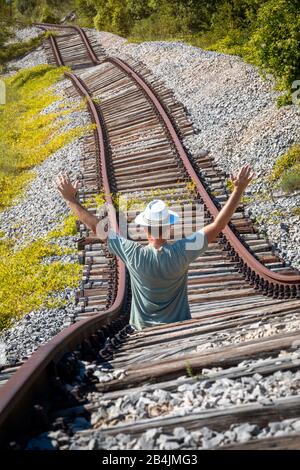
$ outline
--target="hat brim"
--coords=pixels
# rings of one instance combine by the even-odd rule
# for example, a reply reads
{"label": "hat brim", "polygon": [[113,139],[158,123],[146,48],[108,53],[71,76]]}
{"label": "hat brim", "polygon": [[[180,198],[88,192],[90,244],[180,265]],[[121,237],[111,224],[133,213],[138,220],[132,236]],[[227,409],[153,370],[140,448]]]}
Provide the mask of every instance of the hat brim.
{"label": "hat brim", "polygon": [[157,226],[155,227],[163,226],[167,226],[176,224],[179,220],[179,216],[176,212],[169,210],[169,214],[168,219],[167,219],[162,223],[153,223],[149,224],[149,222],[145,221],[144,216],[144,212],[142,212],[136,216],[134,221],[136,225],[138,225],[146,227],[152,227]]}

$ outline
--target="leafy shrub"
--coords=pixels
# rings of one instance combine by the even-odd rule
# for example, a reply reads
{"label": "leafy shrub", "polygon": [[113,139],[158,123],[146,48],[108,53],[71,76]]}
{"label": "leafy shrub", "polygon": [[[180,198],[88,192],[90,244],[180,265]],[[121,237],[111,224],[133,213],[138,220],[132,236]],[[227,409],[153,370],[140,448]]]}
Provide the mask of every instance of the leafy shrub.
{"label": "leafy shrub", "polygon": [[269,0],[258,10],[257,25],[251,37],[247,48],[246,57],[252,62],[259,66],[262,71],[273,74],[277,81],[278,88],[282,90],[290,90],[292,82],[296,79],[300,77],[300,13],[298,0]]}
{"label": "leafy shrub", "polygon": [[295,207],[291,209],[291,213],[296,216],[300,217],[300,207]]}
{"label": "leafy shrub", "polygon": [[75,5],[77,14],[79,19],[80,25],[88,27],[93,27],[94,25],[94,17],[96,16],[97,12],[95,5],[93,5],[91,1],[87,0],[75,0]]}
{"label": "leafy shrub", "polygon": [[16,6],[19,12],[24,15],[27,14],[27,15],[31,15],[38,4],[38,0],[16,0]]}
{"label": "leafy shrub", "polygon": [[189,17],[186,13],[185,8],[181,4],[173,6],[166,2],[164,2],[160,9],[148,17],[136,22],[135,23],[130,33],[133,38],[139,38],[139,40],[151,40],[166,39],[179,36],[177,35],[187,35],[190,33],[189,22]]}
{"label": "leafy shrub", "polygon": [[284,173],[281,179],[280,185],[284,191],[288,192],[292,192],[300,189],[300,164],[299,164],[293,167],[289,170]]}
{"label": "leafy shrub", "polygon": [[41,9],[40,17],[40,21],[42,22],[49,23],[58,23],[60,19],[59,17],[50,6],[46,5]]}
{"label": "leafy shrub", "polygon": [[23,42],[18,42],[9,44],[4,47],[0,49],[0,64],[3,66],[7,62],[11,60],[16,59],[24,55],[38,47],[41,43],[43,39],[44,35],[39,36],[41,37],[35,37]]}
{"label": "leafy shrub", "polygon": [[278,180],[283,174],[283,173],[291,168],[295,165],[299,163],[300,163],[300,145],[294,145],[283,155],[277,159],[270,177],[271,180]]}

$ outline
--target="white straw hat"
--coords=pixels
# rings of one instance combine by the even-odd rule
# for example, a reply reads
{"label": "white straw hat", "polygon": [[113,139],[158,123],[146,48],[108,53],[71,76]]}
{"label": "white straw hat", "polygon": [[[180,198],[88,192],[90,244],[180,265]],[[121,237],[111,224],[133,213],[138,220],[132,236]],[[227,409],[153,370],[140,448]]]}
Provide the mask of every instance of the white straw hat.
{"label": "white straw hat", "polygon": [[143,226],[162,226],[173,225],[179,221],[179,215],[175,212],[168,209],[165,203],[161,200],[153,200],[146,206],[145,210],[138,215],[135,219],[135,224]]}

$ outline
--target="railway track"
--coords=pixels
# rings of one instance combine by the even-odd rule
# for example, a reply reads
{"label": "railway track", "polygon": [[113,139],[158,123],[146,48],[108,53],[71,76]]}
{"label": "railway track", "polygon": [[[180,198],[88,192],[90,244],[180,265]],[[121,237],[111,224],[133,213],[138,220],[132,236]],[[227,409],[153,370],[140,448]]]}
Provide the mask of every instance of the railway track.
{"label": "railway track", "polygon": [[[0,423],[4,445],[14,448],[27,446],[29,437],[48,431],[53,448],[91,448],[125,443],[109,444],[121,432],[134,442],[148,431],[153,430],[146,438],[154,447],[156,429],[171,436],[168,448],[185,445],[184,438],[173,438],[179,427],[191,432],[207,427],[216,432],[223,432],[241,423],[251,423],[261,430],[271,422],[299,417],[299,398],[296,387],[268,401],[240,398],[235,404],[223,400],[224,405],[205,405],[203,388],[222,383],[234,387],[247,378],[259,377],[262,382],[276,374],[290,374],[291,382],[299,380],[297,373],[299,365],[300,277],[298,272],[284,263],[273,251],[269,242],[259,235],[240,207],[216,243],[211,243],[204,255],[191,264],[188,276],[188,290],[192,319],[185,322],[146,328],[142,331],[133,331],[128,324],[130,289],[123,264],[110,256],[104,246],[91,237],[85,227],[78,225],[81,233],[80,249],[85,268],[83,287],[79,295],[78,321],[41,348],[22,366],[5,373],[1,393]],[[199,204],[204,205],[204,222],[208,223],[218,212],[228,197],[224,181],[226,177],[209,155],[199,152],[198,158],[191,158],[180,140],[194,131],[182,105],[176,102],[171,92],[152,76],[143,64],[106,56],[91,35],[79,28],[42,24],[43,29],[54,31],[44,44],[51,64],[72,66],[73,72],[65,74],[70,80],[69,95],[84,97],[96,127],[94,135],[86,138],[86,153],[82,161],[84,178],[80,197],[82,202],[102,192],[107,203],[113,203],[112,193],[127,199],[126,217],[129,222],[129,234],[132,239],[139,239],[140,234],[132,223],[136,201],[146,202],[156,194],[168,201],[170,207],[185,216],[185,236],[194,230]],[[261,448],[288,446],[296,449],[300,444],[296,428],[293,435],[251,440],[246,446]],[[124,405],[130,396],[144,397],[145,403],[138,414]],[[181,391],[190,392],[189,399],[180,396]],[[23,428],[16,426],[22,414]],[[119,411],[112,406],[116,401]],[[95,213],[96,205],[89,208]],[[202,393],[202,401],[196,398]]]}

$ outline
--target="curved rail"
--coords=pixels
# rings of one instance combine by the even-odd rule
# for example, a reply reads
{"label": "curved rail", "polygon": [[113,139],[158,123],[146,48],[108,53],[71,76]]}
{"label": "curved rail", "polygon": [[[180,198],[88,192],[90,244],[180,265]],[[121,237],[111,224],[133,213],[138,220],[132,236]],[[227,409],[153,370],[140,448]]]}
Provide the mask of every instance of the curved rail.
{"label": "curved rail", "polygon": [[[285,275],[274,272],[266,267],[252,255],[252,254],[239,239],[229,225],[223,230],[221,236],[226,247],[230,252],[231,259],[238,263],[240,272],[242,272],[248,281],[262,292],[270,296],[279,297],[300,297],[300,275]],[[187,172],[195,184],[198,191],[205,205],[213,218],[217,216],[219,211],[194,169],[184,148],[177,132],[163,104],[150,85],[145,82],[143,78],[121,59],[110,57],[104,60],[114,64],[121,69],[135,81],[158,112],[174,144]],[[40,26],[63,28],[72,28],[81,33],[84,43],[89,42],[85,33],[80,27],[67,25],[69,26],[46,24]],[[52,45],[55,56],[60,65],[64,65],[59,53],[55,38],[49,37],[53,39]],[[98,64],[102,63],[97,59]]]}
{"label": "curved rail", "polygon": [[[84,30],[81,28],[75,25],[57,25],[49,23],[34,23],[34,25],[46,31],[49,31],[49,28],[58,29],[73,29],[78,32],[78,33],[81,37],[83,43],[92,61],[95,65],[100,64],[99,59],[95,53],[90,43]],[[56,46],[53,50],[55,55],[57,54],[60,58],[60,63],[57,64],[60,66],[64,65],[60,55],[59,50],[56,43]],[[50,35],[50,39],[54,37]]]}
{"label": "curved rail", "polygon": [[[89,318],[69,327],[57,335],[45,345],[40,347],[0,390],[0,422],[1,432],[7,431],[24,403],[32,402],[35,394],[46,377],[49,365],[58,361],[66,351],[73,351],[75,347],[98,329],[116,320],[120,324],[124,323],[124,318],[119,316],[124,303],[126,293],[125,266],[118,258],[118,287],[116,299],[113,304],[107,311],[96,314]],[[169,133],[189,175],[194,182],[207,208],[213,217],[216,217],[219,211],[196,173],[181,142],[168,114],[160,100],[150,86],[128,65],[116,58],[106,59],[119,67],[135,81],[153,105],[163,121]],[[226,227],[223,233],[238,258],[248,274],[250,269],[250,277],[257,276],[259,284],[263,281],[262,287],[276,294],[275,282],[284,288],[292,286],[294,288],[300,284],[300,276],[286,276],[274,273],[265,267],[254,258],[242,244],[230,227]],[[111,194],[106,164],[106,156],[103,129],[97,108],[83,82],[73,74],[68,72],[66,76],[71,79],[76,88],[85,98],[93,120],[96,126],[95,135],[99,150],[103,186],[106,200],[110,204],[112,204]],[[50,37],[53,51],[59,61],[63,64],[54,35]],[[69,28],[78,29],[75,25]]]}
{"label": "curved rail", "polygon": [[[72,325],[61,332],[57,335],[45,345],[40,347],[20,368],[4,386],[0,390],[0,424],[1,432],[8,426],[7,422],[15,416],[17,410],[21,409],[22,404],[32,400],[32,398],[46,375],[49,364],[57,361],[62,357],[64,353],[73,349],[96,330],[108,324],[114,320],[124,320],[119,315],[123,307],[126,295],[126,275],[124,263],[118,259],[118,286],[116,298],[113,304],[107,311],[96,314],[86,320],[82,320],[76,324]],[[67,75],[85,98],[93,119],[96,125],[96,137],[99,148],[99,153],[102,172],[102,179],[105,198],[107,203],[112,204],[111,194],[106,165],[106,154],[103,131],[102,127],[95,104],[82,84],[75,75],[67,72]],[[116,219],[111,221],[118,231],[118,225]],[[110,214],[111,217],[115,217],[115,214]]]}
{"label": "curved rail", "polygon": [[[181,159],[189,175],[195,184],[199,193],[211,215],[215,218],[218,214],[219,210],[216,206],[200,180],[193,167],[183,146],[176,130],[173,125],[169,116],[160,100],[150,86],[127,64],[120,59],[110,57],[104,61],[113,63],[121,69],[135,81],[145,94],[154,106],[162,119]],[[295,286],[300,286],[300,275],[283,275],[272,271],[259,262],[247,249],[241,242],[229,226],[223,230],[223,234],[226,238],[234,250],[236,255],[242,260],[246,269],[250,268],[252,272],[250,276],[256,275],[260,277],[254,281],[261,285],[261,280],[271,285],[275,283],[289,288]]]}

